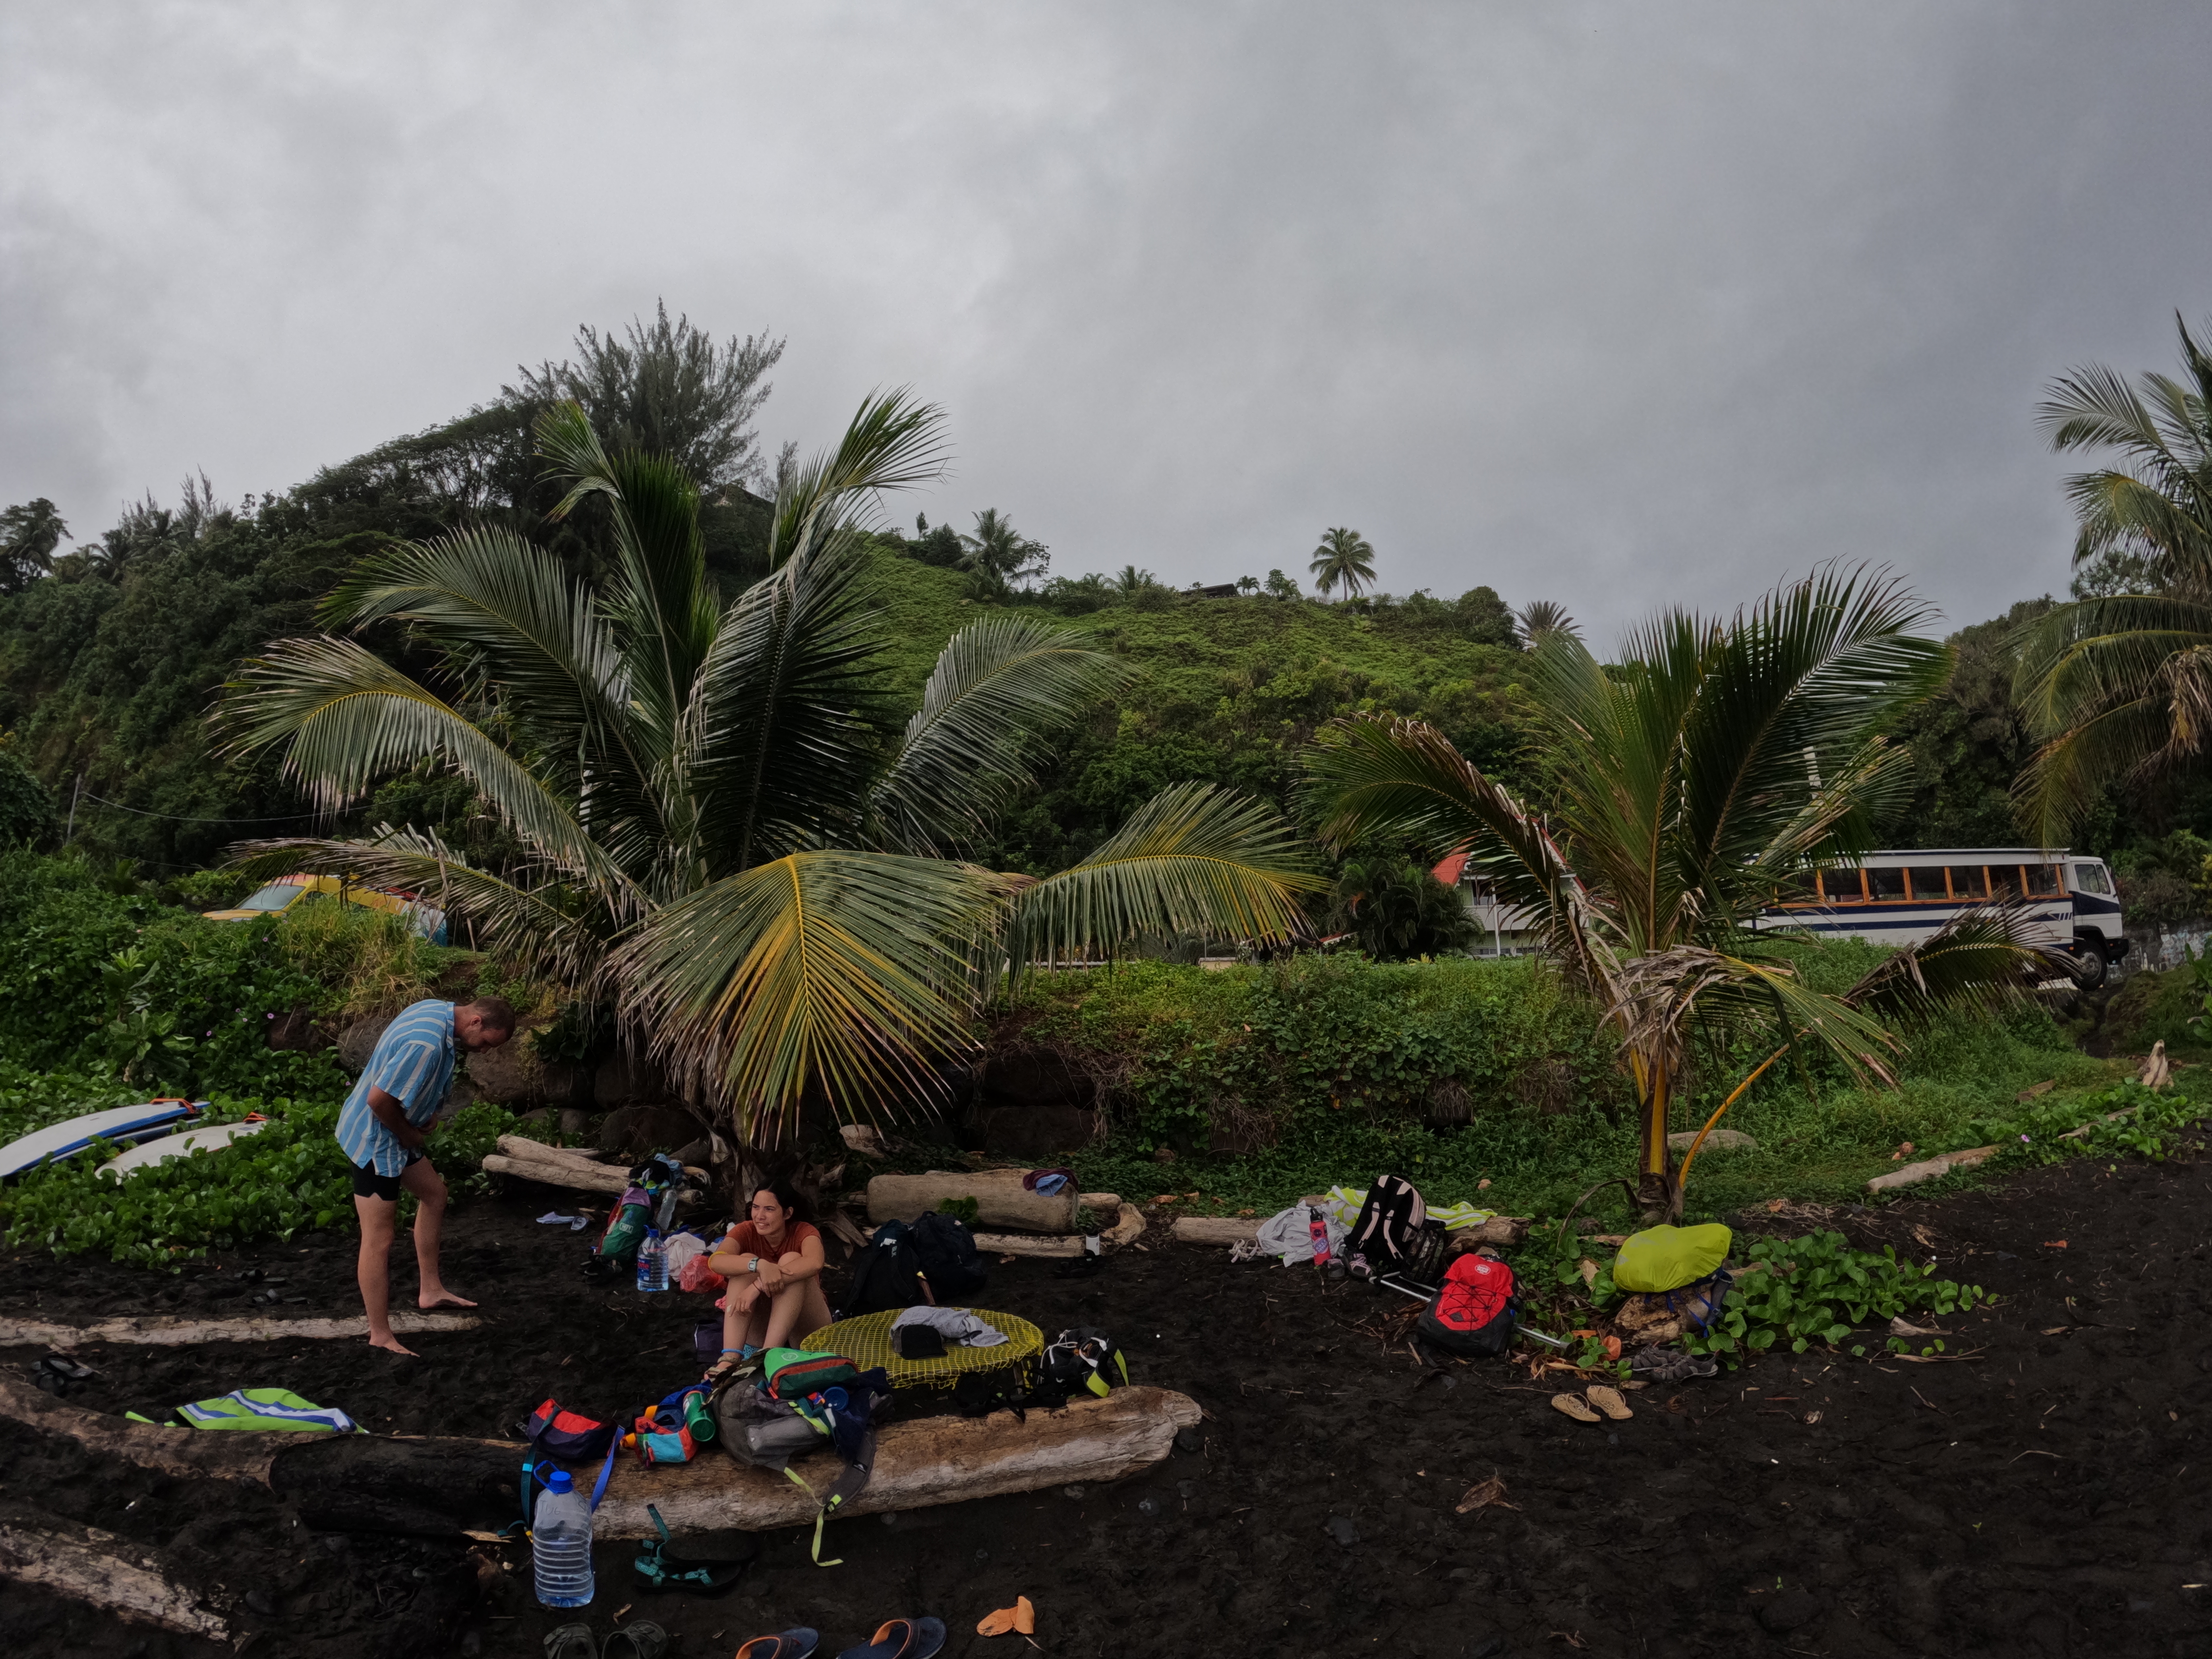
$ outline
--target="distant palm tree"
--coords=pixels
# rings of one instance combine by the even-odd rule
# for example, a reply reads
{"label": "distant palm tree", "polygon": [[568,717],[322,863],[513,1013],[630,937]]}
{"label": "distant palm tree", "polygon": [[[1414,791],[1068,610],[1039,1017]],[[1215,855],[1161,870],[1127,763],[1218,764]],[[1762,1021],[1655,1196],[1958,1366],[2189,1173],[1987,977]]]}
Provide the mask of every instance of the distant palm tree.
{"label": "distant palm tree", "polygon": [[399,623],[427,649],[428,683],[348,637],[276,641],[231,687],[223,714],[234,753],[281,749],[286,771],[331,807],[360,799],[380,779],[420,763],[461,775],[526,855],[509,869],[474,866],[428,831],[386,826],[362,841],[301,839],[246,848],[258,870],[325,870],[421,891],[497,943],[557,971],[579,994],[613,1001],[632,1040],[669,1060],[754,1141],[775,1140],[811,1091],[842,1113],[897,1112],[942,1095],[941,1063],[973,1047],[973,1016],[994,986],[1043,960],[1104,956],[1146,934],[1277,939],[1297,925],[1299,896],[1317,889],[1289,826],[1258,802],[1200,785],[1168,788],[1083,861],[1041,880],[991,872],[962,858],[1051,757],[1051,738],[1121,672],[1076,636],[1013,616],[982,621],[949,641],[902,730],[887,721],[878,672],[892,640],[876,611],[860,530],[879,493],[939,476],[939,412],[896,393],[867,400],[836,448],[787,472],[770,526],[769,574],[724,605],[708,582],[694,482],[666,456],[606,452],[579,404],[558,404],[538,422],[539,447],[570,488],[561,511],[595,497],[605,506],[618,556],[611,579],[595,586],[505,527],[481,526],[373,555],[323,607],[326,623],[354,632]]}
{"label": "distant palm tree", "polygon": [[1532,649],[1540,643],[1544,636],[1555,631],[1562,631],[1580,637],[1573,617],[1556,601],[1534,600],[1517,613],[1518,623],[1528,647]]}
{"label": "distant palm tree", "polygon": [[994,508],[988,508],[975,515],[975,532],[958,537],[963,550],[961,564],[971,575],[980,597],[1002,597],[1014,582],[1041,574],[1048,567],[1048,552],[1043,544],[1019,535],[1009,520]]}
{"label": "distant palm tree", "polygon": [[[2212,357],[2179,319],[2185,379],[2146,372],[2134,388],[2112,369],[2094,365],[2061,378],[2038,411],[2057,451],[2102,447],[2118,451],[2123,465],[2075,475],[2066,482],[2079,525],[2074,559],[2087,578],[2115,574],[2133,592],[2094,593],[2049,611],[2025,632],[2016,692],[2044,744],[2015,787],[2023,818],[2044,845],[2060,845],[2112,781],[2164,772],[2203,753],[2212,728]],[[2076,586],[2077,592],[2106,586],[2093,579]]]}
{"label": "distant palm tree", "polygon": [[1133,564],[1125,566],[1122,571],[1111,579],[1111,585],[1116,592],[1124,596],[1133,596],[1156,586],[1158,582],[1152,573],[1139,569]]}
{"label": "distant palm tree", "polygon": [[1309,566],[1320,592],[1325,596],[1341,585],[1348,597],[1357,597],[1363,587],[1375,583],[1374,549],[1357,530],[1334,526],[1324,533]]}

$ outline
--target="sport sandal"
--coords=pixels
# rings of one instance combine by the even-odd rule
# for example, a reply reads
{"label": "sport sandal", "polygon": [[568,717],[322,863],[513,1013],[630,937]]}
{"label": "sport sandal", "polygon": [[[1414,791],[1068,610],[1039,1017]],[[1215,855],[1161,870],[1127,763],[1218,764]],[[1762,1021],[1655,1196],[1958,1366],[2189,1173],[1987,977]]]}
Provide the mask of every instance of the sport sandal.
{"label": "sport sandal", "polygon": [[600,1659],[661,1659],[669,1648],[669,1637],[662,1627],[650,1620],[635,1620],[611,1632],[600,1650]]}
{"label": "sport sandal", "polygon": [[551,1632],[544,1638],[543,1650],[547,1659],[599,1659],[598,1645],[588,1624],[579,1622],[561,1626]]}
{"label": "sport sandal", "polygon": [[869,1644],[846,1650],[837,1659],[933,1659],[944,1645],[946,1632],[943,1622],[934,1618],[926,1617],[914,1620],[898,1619],[884,1622]]}
{"label": "sport sandal", "polygon": [[810,1627],[795,1627],[774,1635],[764,1635],[748,1639],[737,1650],[734,1659],[811,1659],[819,1641],[818,1632]]}

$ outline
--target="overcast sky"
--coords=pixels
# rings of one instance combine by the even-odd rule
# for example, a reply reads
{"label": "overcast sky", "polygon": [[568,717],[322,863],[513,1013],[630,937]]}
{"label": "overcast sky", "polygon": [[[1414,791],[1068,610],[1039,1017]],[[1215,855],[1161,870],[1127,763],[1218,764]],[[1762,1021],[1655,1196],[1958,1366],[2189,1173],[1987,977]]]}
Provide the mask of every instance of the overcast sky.
{"label": "overcast sky", "polygon": [[2212,7],[1995,4],[846,5],[393,5],[10,6],[0,10],[0,503],[51,495],[82,538],[110,524],[123,501],[204,468],[223,497],[288,487],[323,465],[457,414],[571,337],[666,302],[714,331],[789,337],[761,426],[768,444],[827,442],[869,387],[908,382],[948,410],[957,475],[898,515],[1005,509],[1067,575],[1134,562],[1179,584],[1304,567],[1323,527],[1355,526],[1374,543],[1384,587],[1559,599],[1603,638],[1659,602],[1732,605],[1825,557],[1889,561],[1960,624],[2064,583],[2069,531],[2032,407],[2048,379],[2079,362],[2170,368],[2173,315],[2212,313],[2212,215],[2204,211]]}

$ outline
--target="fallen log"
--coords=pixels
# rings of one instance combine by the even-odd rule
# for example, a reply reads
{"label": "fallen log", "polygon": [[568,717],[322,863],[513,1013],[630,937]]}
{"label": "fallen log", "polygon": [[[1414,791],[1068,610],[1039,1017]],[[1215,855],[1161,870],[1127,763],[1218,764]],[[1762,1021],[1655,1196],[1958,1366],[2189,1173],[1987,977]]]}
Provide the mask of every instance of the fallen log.
{"label": "fallen log", "polygon": [[1956,1168],[1974,1167],[1993,1156],[2001,1149],[1994,1145],[1939,1156],[1910,1164],[1869,1180],[1866,1188],[1870,1192],[1882,1192],[1941,1177]]}
{"label": "fallen log", "polygon": [[1209,1218],[1179,1215],[1171,1224],[1170,1237],[1177,1243],[1217,1245],[1231,1244],[1255,1238],[1261,1224],[1258,1219],[1240,1218]]}
{"label": "fallen log", "polygon": [[[1022,1422],[1001,1413],[985,1419],[944,1417],[889,1423],[880,1431],[872,1474],[867,1489],[840,1509],[840,1516],[905,1510],[1066,1485],[1115,1480],[1167,1457],[1177,1430],[1199,1423],[1200,1407],[1181,1393],[1133,1386],[1050,1412],[1031,1409]],[[817,1502],[782,1474],[738,1463],[716,1449],[688,1464],[646,1468],[628,1458],[619,1460],[594,1524],[601,1537],[641,1538],[655,1535],[648,1502],[676,1534],[733,1528],[754,1531],[811,1523]],[[825,1491],[842,1466],[832,1455],[818,1454],[793,1465],[817,1493]]]}
{"label": "fallen log", "polygon": [[1146,1229],[1146,1224],[1139,1206],[1121,1200],[1119,1205],[1119,1220],[1101,1235],[1103,1244],[1110,1250],[1133,1245]]}
{"label": "fallen log", "polygon": [[520,1443],[453,1437],[419,1438],[323,1432],[215,1432],[140,1423],[59,1402],[12,1376],[0,1373],[0,1419],[70,1440],[92,1453],[177,1478],[213,1480],[264,1487],[294,1504],[304,1522],[323,1529],[444,1539],[497,1528],[514,1517],[514,1490],[524,1448]]}
{"label": "fallen log", "polygon": [[992,1234],[975,1233],[973,1239],[980,1253],[1034,1258],[1073,1258],[1085,1254],[1085,1241],[1079,1236],[1042,1236],[1030,1234]]}
{"label": "fallen log", "polygon": [[214,1600],[171,1577],[159,1553],[137,1547],[112,1534],[14,1506],[0,1512],[0,1577],[93,1606],[125,1621],[210,1641],[228,1643],[234,1638],[230,1623]]}
{"label": "fallen log", "polygon": [[891,1219],[910,1222],[926,1212],[936,1210],[944,1200],[975,1199],[977,1206],[976,1225],[1042,1233],[1073,1233],[1079,1194],[1071,1189],[1049,1197],[1026,1190],[1020,1184],[1020,1171],[975,1173],[933,1171],[921,1175],[882,1175],[871,1179],[866,1192],[869,1218],[875,1225]]}
{"label": "fallen log", "polygon": [[[0,1318],[0,1347],[36,1346],[64,1350],[96,1342],[169,1346],[208,1343],[311,1340],[367,1339],[366,1318],[260,1318],[199,1320],[148,1316],[111,1319],[81,1327],[46,1322]],[[396,1334],[456,1333],[476,1328],[483,1322],[475,1315],[396,1311],[390,1317]]]}
{"label": "fallen log", "polygon": [[526,1137],[504,1133],[497,1138],[496,1146],[499,1152],[508,1157],[558,1162],[579,1163],[603,1168],[607,1166],[598,1152],[589,1149],[558,1147]]}

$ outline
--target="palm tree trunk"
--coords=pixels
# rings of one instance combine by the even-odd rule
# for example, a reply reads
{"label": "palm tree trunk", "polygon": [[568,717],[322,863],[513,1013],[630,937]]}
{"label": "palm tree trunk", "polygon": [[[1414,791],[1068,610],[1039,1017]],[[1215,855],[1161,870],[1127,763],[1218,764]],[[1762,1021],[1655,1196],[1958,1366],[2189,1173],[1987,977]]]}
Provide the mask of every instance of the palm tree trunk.
{"label": "palm tree trunk", "polygon": [[1630,1060],[1638,1096],[1640,1134],[1639,1176],[1636,1192],[1646,1226],[1679,1219],[1682,1194],[1673,1171],[1668,1138],[1673,1093],[1672,1070],[1665,1058],[1631,1052]]}

